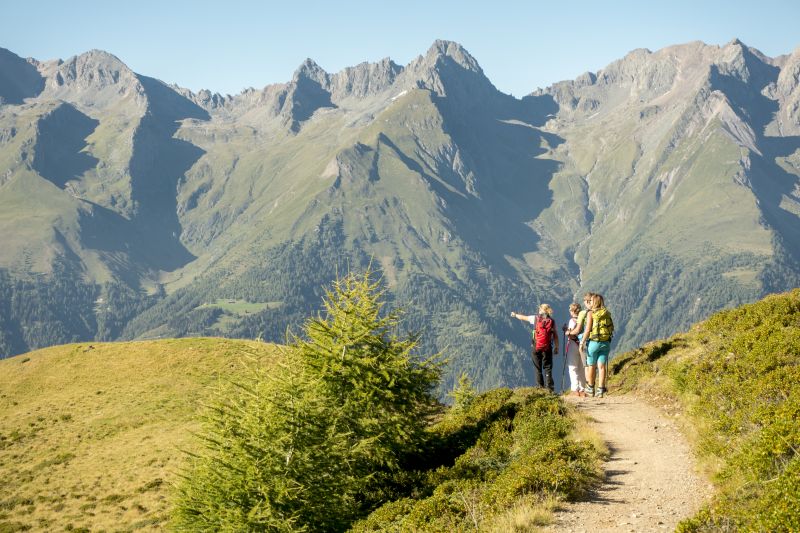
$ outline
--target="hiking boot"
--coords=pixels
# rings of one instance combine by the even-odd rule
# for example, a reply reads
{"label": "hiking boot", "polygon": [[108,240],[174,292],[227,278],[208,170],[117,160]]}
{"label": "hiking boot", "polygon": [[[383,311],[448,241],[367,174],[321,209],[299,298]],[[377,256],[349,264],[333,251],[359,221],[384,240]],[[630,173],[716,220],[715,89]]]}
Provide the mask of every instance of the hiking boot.
{"label": "hiking boot", "polygon": [[594,386],[592,385],[587,385],[585,389],[586,396],[587,395],[591,397],[594,396],[594,391],[595,393]]}
{"label": "hiking boot", "polygon": [[606,393],[606,388],[602,387],[598,387],[595,396],[598,397],[603,398],[605,393]]}

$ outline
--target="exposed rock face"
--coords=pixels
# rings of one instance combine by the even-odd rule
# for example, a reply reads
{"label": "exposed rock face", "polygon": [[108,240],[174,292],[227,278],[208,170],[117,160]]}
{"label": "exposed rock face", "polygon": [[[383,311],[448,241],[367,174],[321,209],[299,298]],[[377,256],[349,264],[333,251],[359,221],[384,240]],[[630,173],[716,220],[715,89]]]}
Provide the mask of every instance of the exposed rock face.
{"label": "exposed rock face", "polygon": [[781,70],[773,92],[767,94],[776,99],[780,105],[776,120],[776,134],[780,136],[800,135],[800,46],[787,59]]}
{"label": "exposed rock face", "polygon": [[117,105],[122,99],[130,101],[130,114],[134,115],[142,113],[146,105],[144,90],[135,74],[114,55],[98,50],[93,50],[63,61],[54,61],[40,64],[40,71],[47,80],[43,97],[71,101],[81,106],[90,107],[101,110]]}
{"label": "exposed rock face", "polygon": [[334,101],[340,101],[349,97],[362,98],[379,94],[385,91],[391,87],[403,69],[388,58],[376,63],[362,63],[354,67],[350,67],[330,77],[329,87]]}

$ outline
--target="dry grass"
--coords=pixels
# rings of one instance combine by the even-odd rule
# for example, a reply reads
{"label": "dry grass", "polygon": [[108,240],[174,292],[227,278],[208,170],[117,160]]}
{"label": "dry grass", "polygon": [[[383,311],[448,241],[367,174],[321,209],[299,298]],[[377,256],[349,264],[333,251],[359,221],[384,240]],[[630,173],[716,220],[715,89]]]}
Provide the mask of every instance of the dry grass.
{"label": "dry grass", "polygon": [[223,376],[242,371],[247,354],[266,361],[277,356],[277,347],[263,343],[217,339],[182,339],[175,340],[101,344],[75,344],[50,348],[0,361],[0,531],[15,523],[37,530],[67,529],[116,530],[161,529],[168,515],[168,494],[182,460],[181,448],[191,447],[195,414]]}
{"label": "dry grass", "polygon": [[519,499],[515,504],[504,512],[493,517],[486,523],[482,525],[481,530],[490,533],[511,533],[536,532],[553,522],[554,514],[559,506],[558,500],[551,496],[543,498],[537,495],[529,495]]}

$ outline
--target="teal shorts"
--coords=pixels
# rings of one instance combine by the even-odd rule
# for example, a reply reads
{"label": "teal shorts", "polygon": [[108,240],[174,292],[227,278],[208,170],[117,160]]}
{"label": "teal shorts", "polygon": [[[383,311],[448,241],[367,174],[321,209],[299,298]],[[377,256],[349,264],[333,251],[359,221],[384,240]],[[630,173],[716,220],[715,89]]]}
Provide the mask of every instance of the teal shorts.
{"label": "teal shorts", "polygon": [[610,342],[596,341],[592,341],[590,340],[588,344],[587,355],[586,362],[587,366],[593,366],[597,363],[598,364],[606,365],[608,361],[608,357],[610,352]]}

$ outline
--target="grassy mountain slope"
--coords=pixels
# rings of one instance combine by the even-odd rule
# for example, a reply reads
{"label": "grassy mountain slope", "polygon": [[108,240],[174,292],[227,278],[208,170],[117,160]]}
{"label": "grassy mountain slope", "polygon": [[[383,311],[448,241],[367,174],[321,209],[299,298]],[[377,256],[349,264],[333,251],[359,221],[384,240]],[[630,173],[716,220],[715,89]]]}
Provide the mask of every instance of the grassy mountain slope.
{"label": "grassy mountain slope", "polygon": [[[527,192],[546,186],[548,162],[532,161],[540,142],[531,127],[497,122],[508,113],[536,116],[535,102],[521,103],[496,91],[483,77],[461,73],[478,90],[488,93],[484,108],[466,120],[453,118],[455,105],[430,90],[410,89],[393,99],[365,128],[342,127],[342,117],[356,110],[330,109],[282,141],[274,141],[268,159],[260,152],[240,158],[228,149],[218,157],[238,157],[221,191],[217,192],[208,176],[217,170],[205,167],[187,174],[187,189],[200,191],[186,212],[187,232],[198,235],[214,228],[195,228],[193,221],[207,221],[206,211],[221,213],[213,219],[224,225],[232,209],[250,223],[233,227],[214,241],[214,247],[229,250],[216,258],[210,274],[202,275],[132,322],[126,336],[195,334],[215,328],[217,333],[279,338],[291,317],[306,313],[311,301],[317,300],[316,287],[325,283],[339,269],[364,265],[372,259],[380,264],[399,305],[409,308],[409,327],[425,328],[431,351],[452,348],[453,368],[473,368],[481,389],[500,383],[522,384],[524,378],[507,315],[519,293],[554,292],[521,257],[537,238],[527,225],[533,204],[524,199]],[[239,299],[244,297],[254,302],[281,302],[280,306],[241,320],[229,314],[210,318],[196,309],[218,299]],[[464,148],[456,138],[472,131],[469,143],[500,148],[530,142],[531,154],[523,150],[483,162],[477,171],[463,167]],[[167,311],[188,318],[178,330],[163,326]],[[561,300],[567,300],[570,284],[557,284]],[[180,130],[189,136],[203,127],[198,124]],[[444,80],[445,88],[461,86],[459,80]],[[207,157],[217,157],[217,148],[208,146]],[[328,132],[339,126],[343,133],[333,138]],[[514,183],[529,173],[527,185]],[[454,372],[450,372],[444,388],[451,386]],[[183,272],[189,276],[203,260]],[[302,148],[303,159],[297,160],[297,149]],[[485,373],[478,369],[495,366]],[[273,267],[266,273],[263,263]]]}
{"label": "grassy mountain slope", "polygon": [[100,529],[132,528],[160,529],[167,517],[169,487],[180,464],[180,449],[192,447],[191,432],[198,427],[195,417],[199,408],[224,377],[241,371],[244,357],[253,357],[267,364],[277,356],[277,347],[262,343],[213,339],[188,339],[167,341],[106,344],[77,344],[54,347],[0,361],[0,478],[0,524],[8,528],[15,523],[44,530],[61,527]]}
{"label": "grassy mountain slope", "polygon": [[665,340],[652,343],[618,357],[612,364],[613,381],[625,389],[638,390],[668,403],[670,409],[686,415],[684,425],[693,437],[695,447],[718,488],[716,498],[695,517],[681,524],[681,531],[793,531],[800,528],[800,399],[796,386],[800,378],[800,289],[788,293],[770,296],[757,303],[718,313],[686,332]]}
{"label": "grassy mountain slope", "polygon": [[[689,325],[715,310],[753,300],[769,292],[798,285],[796,232],[788,230],[788,218],[798,223],[794,211],[799,173],[775,168],[783,156],[800,153],[796,137],[768,134],[780,99],[764,97],[779,77],[780,60],[774,61],[735,40],[721,48],[694,43],[653,51],[637,50],[599,72],[548,88],[561,109],[546,129],[566,139],[553,156],[564,163],[559,173],[568,179],[569,188],[557,189],[553,209],[566,209],[570,215],[546,211],[541,226],[551,237],[548,241],[568,243],[556,249],[574,257],[582,285],[604,293],[618,315],[626,316],[619,337],[622,350]],[[576,189],[585,191],[585,203],[569,206]],[[782,287],[775,285],[776,272],[785,281]]]}
{"label": "grassy mountain slope", "polygon": [[479,389],[529,382],[528,333],[508,318],[509,309],[531,311],[543,300],[555,307],[559,324],[576,293],[591,289],[605,294],[617,323],[617,347],[621,349],[679,330],[717,310],[800,285],[798,239],[800,155],[796,75],[800,52],[771,59],[735,40],[723,47],[692,43],[652,52],[638,49],[610,66],[517,100],[496,90],[470,54],[456,43],[437,41],[426,54],[401,67],[388,60],[329,73],[307,59],[289,81],[231,97],[186,91],[133,72],[112,55],[94,50],[63,62],[6,62],[9,69],[36,70],[44,82],[13,88],[0,108],[0,292],[9,296],[0,305],[0,354],[11,354],[58,342],[206,335],[268,339],[277,342],[316,307],[322,287],[340,272],[379,262],[394,304],[408,308],[408,327],[425,330],[426,350],[448,352],[453,361],[442,387],[446,391],[462,369],[473,374]]}

